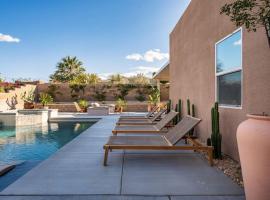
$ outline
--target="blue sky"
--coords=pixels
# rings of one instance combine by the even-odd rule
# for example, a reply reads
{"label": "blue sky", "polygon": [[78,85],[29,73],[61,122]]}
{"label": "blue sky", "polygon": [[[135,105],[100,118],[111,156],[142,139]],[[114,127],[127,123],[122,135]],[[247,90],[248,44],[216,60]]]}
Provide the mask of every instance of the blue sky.
{"label": "blue sky", "polygon": [[54,72],[56,64],[61,58],[68,55],[73,56],[77,56],[83,63],[89,73],[97,73],[104,76],[114,73],[121,73],[125,75],[132,75],[136,73],[143,72],[149,75],[151,72],[156,70],[167,62],[169,49],[169,34],[183,13],[190,1],[188,0],[29,0],[25,1],[19,0],[0,0],[0,73],[9,80],[13,78],[27,78],[48,80],[48,76]]}

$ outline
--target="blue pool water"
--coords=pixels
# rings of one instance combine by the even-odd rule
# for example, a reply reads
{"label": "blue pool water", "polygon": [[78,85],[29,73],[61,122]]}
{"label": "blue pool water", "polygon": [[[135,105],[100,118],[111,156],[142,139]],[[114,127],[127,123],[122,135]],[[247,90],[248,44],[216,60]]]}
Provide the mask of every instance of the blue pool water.
{"label": "blue pool water", "polygon": [[0,191],[28,171],[37,164],[41,161],[47,158],[54,153],[60,148],[73,139],[85,130],[91,126],[95,122],[61,122],[55,123],[49,123],[44,126],[35,126],[13,127],[0,127],[0,163],[21,163],[14,169],[10,172],[0,178]]}

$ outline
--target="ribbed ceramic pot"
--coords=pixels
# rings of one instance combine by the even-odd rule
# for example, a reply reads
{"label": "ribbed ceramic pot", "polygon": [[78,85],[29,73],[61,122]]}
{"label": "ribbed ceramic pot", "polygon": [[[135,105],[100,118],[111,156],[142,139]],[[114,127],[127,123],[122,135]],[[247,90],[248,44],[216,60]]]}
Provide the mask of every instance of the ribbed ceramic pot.
{"label": "ribbed ceramic pot", "polygon": [[252,115],[247,115],[248,119],[239,125],[237,131],[237,140],[242,170],[246,199],[249,200],[270,200],[270,116]]}

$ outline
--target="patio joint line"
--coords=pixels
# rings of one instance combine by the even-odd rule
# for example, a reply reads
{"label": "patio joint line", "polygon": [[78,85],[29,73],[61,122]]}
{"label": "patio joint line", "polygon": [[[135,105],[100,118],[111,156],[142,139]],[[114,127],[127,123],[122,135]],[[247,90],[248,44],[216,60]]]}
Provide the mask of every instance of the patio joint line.
{"label": "patio joint line", "polygon": [[120,195],[122,195],[122,188],[123,176],[124,162],[125,158],[124,160],[125,156],[125,149],[123,152],[122,165],[121,173],[120,186]]}

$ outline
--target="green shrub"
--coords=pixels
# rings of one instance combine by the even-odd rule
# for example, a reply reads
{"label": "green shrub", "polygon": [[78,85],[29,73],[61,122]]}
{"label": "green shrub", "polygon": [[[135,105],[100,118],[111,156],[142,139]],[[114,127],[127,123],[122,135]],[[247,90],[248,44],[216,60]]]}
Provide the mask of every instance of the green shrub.
{"label": "green shrub", "polygon": [[82,99],[78,101],[78,103],[79,107],[83,110],[82,111],[86,112],[87,108],[88,108],[89,104],[87,100]]}
{"label": "green shrub", "polygon": [[29,103],[33,103],[35,98],[34,90],[31,90],[28,92],[25,91],[21,96],[21,99],[25,102]]}
{"label": "green shrub", "polygon": [[158,88],[156,87],[152,87],[150,93],[149,97],[148,95],[149,99],[148,100],[151,105],[157,105],[160,101],[160,92]]}
{"label": "green shrub", "polygon": [[48,105],[48,104],[53,102],[53,98],[47,93],[40,93],[40,98],[39,99],[43,106],[43,107]]}

